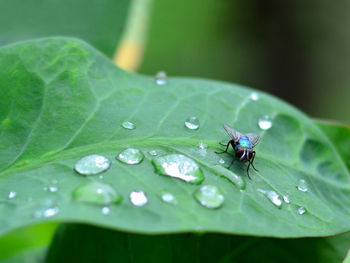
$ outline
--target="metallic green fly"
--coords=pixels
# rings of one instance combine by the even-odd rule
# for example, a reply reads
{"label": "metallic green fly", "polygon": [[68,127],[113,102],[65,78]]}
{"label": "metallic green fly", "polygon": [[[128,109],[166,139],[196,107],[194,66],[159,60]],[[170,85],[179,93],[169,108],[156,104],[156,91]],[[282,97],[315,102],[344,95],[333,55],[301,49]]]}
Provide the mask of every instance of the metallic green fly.
{"label": "metallic green fly", "polygon": [[[230,144],[235,152],[235,157],[239,158],[240,161],[244,162],[248,161],[249,163],[247,169],[247,174],[250,179],[249,172],[250,164],[254,169],[254,170],[258,171],[254,166],[253,162],[255,157],[256,152],[252,149],[260,142],[260,137],[258,134],[252,133],[243,134],[234,129],[226,124],[223,125],[225,130],[232,139],[227,143],[225,151],[221,152],[215,152],[221,154],[227,152]],[[231,163],[228,168],[230,168],[234,162],[235,158],[234,157]]]}

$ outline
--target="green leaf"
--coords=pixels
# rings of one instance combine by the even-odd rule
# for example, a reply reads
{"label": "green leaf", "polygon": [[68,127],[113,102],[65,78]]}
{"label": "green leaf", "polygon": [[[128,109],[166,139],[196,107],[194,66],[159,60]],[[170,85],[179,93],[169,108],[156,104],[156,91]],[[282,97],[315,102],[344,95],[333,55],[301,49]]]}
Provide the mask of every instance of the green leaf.
{"label": "green leaf", "polygon": [[[146,233],[213,232],[262,236],[291,237],[332,235],[350,230],[350,191],[349,172],[334,145],[310,119],[298,110],[267,94],[259,93],[257,101],[251,99],[252,90],[227,83],[188,78],[169,78],[166,85],[157,85],[153,78],[129,73],[116,67],[87,44],[73,39],[54,38],[28,42],[5,47],[0,50],[0,143],[0,234],[18,227],[40,222],[55,221],[87,223],[130,232]],[[152,163],[154,156],[148,153],[154,149],[159,155],[170,153],[183,154],[196,162],[204,175],[204,184],[217,186],[225,198],[223,206],[215,210],[203,207],[193,198],[193,194],[200,186],[155,173]],[[250,170],[251,181],[246,177],[247,164],[236,161],[230,170],[235,176],[222,175],[217,166],[221,157],[228,166],[232,159],[232,150],[222,155],[214,153],[224,149],[218,142],[230,140],[221,126],[224,122],[244,133],[253,132],[260,134],[262,141],[255,147],[256,155],[254,165],[259,171]],[[105,216],[101,206],[82,203],[73,200],[73,191],[78,187],[91,181],[99,181],[115,188],[124,198],[120,204],[109,205],[110,213]],[[76,173],[73,168],[77,160],[89,154],[105,155],[113,163],[101,180],[97,174],[86,177]],[[129,165],[115,159],[119,152],[130,147],[140,149],[146,157],[139,165]],[[129,200],[130,191],[143,190],[148,198],[148,204],[142,207],[133,206]],[[289,196],[290,204],[284,203],[278,208],[268,199],[268,195],[263,190]],[[197,116],[201,124],[198,130],[187,129],[183,124],[189,116]],[[265,114],[272,118],[272,127],[265,131],[258,128],[258,119]],[[164,190],[176,196],[177,205],[162,202],[160,196]],[[308,186],[308,192],[298,191],[297,186],[302,178]],[[120,126],[125,120],[136,124],[136,129],[130,130]],[[235,184],[229,180],[239,177],[246,183]],[[298,212],[299,207],[304,207],[307,212],[301,216]],[[8,195],[11,190],[17,193],[15,198],[9,199]],[[55,191],[46,191],[55,182]],[[200,142],[209,146],[200,150]]]}
{"label": "green leaf", "polygon": [[316,123],[327,136],[337,149],[345,164],[347,165],[348,169],[350,169],[350,126],[345,124],[335,122],[320,120],[315,120]]}
{"label": "green leaf", "polygon": [[110,57],[114,55],[117,46],[120,41],[124,31],[131,0],[105,0],[101,1],[91,0],[77,0],[73,1],[67,0],[55,0],[47,1],[29,0],[24,2],[20,0],[15,0],[11,1],[0,1],[0,46],[18,41],[51,36],[67,36],[80,38],[88,42]]}
{"label": "green leaf", "polygon": [[67,251],[71,251],[68,256],[71,262],[170,262],[271,262],[301,262],[338,263],[345,257],[350,239],[350,233],[334,237],[323,238],[289,239],[259,238],[212,234],[197,235],[193,234],[161,235],[150,236],[124,233],[85,225],[66,224],[59,227],[48,251],[46,262],[64,262],[67,256]]}

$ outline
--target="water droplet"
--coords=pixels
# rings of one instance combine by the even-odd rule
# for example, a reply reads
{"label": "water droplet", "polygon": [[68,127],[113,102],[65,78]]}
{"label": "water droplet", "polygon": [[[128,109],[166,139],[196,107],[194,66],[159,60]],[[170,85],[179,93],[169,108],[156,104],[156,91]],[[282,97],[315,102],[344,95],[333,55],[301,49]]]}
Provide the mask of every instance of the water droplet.
{"label": "water droplet", "polygon": [[245,189],[246,185],[245,180],[240,176],[236,174],[230,170],[220,165],[216,165],[213,167],[215,172],[220,176],[224,177],[234,184],[240,189]]}
{"label": "water droplet", "polygon": [[103,181],[104,177],[103,175],[99,175],[98,177],[101,181],[102,179]]}
{"label": "water droplet", "polygon": [[254,93],[251,93],[250,98],[254,101],[255,101],[259,100],[259,96],[256,92],[252,92]]}
{"label": "water droplet", "polygon": [[221,158],[221,160],[220,158],[218,162],[221,164],[225,164],[225,160]]}
{"label": "water droplet", "polygon": [[158,85],[165,85],[167,82],[167,74],[163,71],[161,71],[157,73],[155,78],[157,86]]}
{"label": "water droplet", "polygon": [[170,155],[160,156],[152,160],[152,165],[153,164],[155,168],[157,173],[168,176],[180,179],[189,183],[200,184],[204,180],[204,176],[200,168],[196,162],[189,158],[181,154],[168,154]]}
{"label": "water droplet", "polygon": [[305,214],[307,211],[304,207],[299,207],[298,210],[298,214],[301,215]]}
{"label": "water droplet", "polygon": [[207,152],[207,149],[208,145],[202,142],[199,144],[199,151],[200,155],[205,156]]}
{"label": "water droplet", "polygon": [[107,170],[110,166],[110,162],[109,159],[104,156],[96,154],[91,154],[80,159],[75,165],[75,171],[83,175],[95,175]]}
{"label": "water droplet", "polygon": [[110,185],[99,182],[92,182],[85,184],[78,187],[74,190],[73,194],[73,198],[78,201],[88,203],[107,205],[114,203],[118,203],[122,200],[122,196],[111,186]]}
{"label": "water droplet", "polygon": [[130,201],[133,205],[141,207],[142,206],[146,205],[148,203],[148,199],[146,195],[143,191],[134,191],[132,192],[131,192],[129,197],[130,199]]}
{"label": "water droplet", "polygon": [[134,123],[127,121],[126,121],[122,123],[122,127],[126,129],[131,130],[136,129],[136,125]]}
{"label": "water droplet", "polygon": [[134,164],[138,164],[142,162],[144,158],[144,154],[138,149],[133,148],[129,148],[119,153],[116,159],[124,163],[134,165]]}
{"label": "water droplet", "polygon": [[275,191],[269,190],[258,189],[258,191],[264,194],[272,203],[278,207],[280,207],[281,206],[283,202],[280,196],[281,195],[278,195]]}
{"label": "water droplet", "polygon": [[298,184],[297,188],[299,191],[306,192],[308,191],[308,187],[306,181],[304,179],[300,179]]}
{"label": "water droplet", "polygon": [[285,203],[289,204],[290,202],[289,197],[287,195],[283,195],[283,199]]}
{"label": "water droplet", "polygon": [[272,126],[272,121],[268,115],[264,115],[263,117],[259,118],[258,123],[259,127],[263,130],[267,130],[271,128]]}
{"label": "water droplet", "polygon": [[149,154],[153,156],[157,156],[158,154],[156,150],[152,150],[148,152]]}
{"label": "water droplet", "polygon": [[13,191],[10,191],[8,195],[9,200],[10,199],[14,199],[17,195],[17,192]]}
{"label": "water droplet", "polygon": [[168,192],[165,191],[163,192],[161,197],[164,202],[169,203],[175,205],[178,203],[177,200],[174,195]]}
{"label": "water droplet", "polygon": [[40,218],[44,217],[45,218],[49,218],[54,216],[58,214],[60,210],[57,206],[53,206],[45,209],[39,210],[38,210],[34,212],[34,217],[36,218]]}
{"label": "water droplet", "polygon": [[195,130],[199,128],[200,125],[199,120],[198,118],[193,116],[194,117],[190,117],[185,120],[185,127],[186,127],[191,130]]}
{"label": "water droplet", "polygon": [[101,214],[108,215],[110,214],[110,208],[106,206],[104,206],[101,211],[103,213]]}
{"label": "water droplet", "polygon": [[203,206],[211,209],[218,208],[222,206],[224,201],[224,196],[221,192],[216,186],[210,185],[204,185],[197,190],[195,191],[194,196],[197,201]]}
{"label": "water droplet", "polygon": [[54,185],[53,186],[49,186],[48,189],[50,192],[57,192],[59,189],[59,187]]}

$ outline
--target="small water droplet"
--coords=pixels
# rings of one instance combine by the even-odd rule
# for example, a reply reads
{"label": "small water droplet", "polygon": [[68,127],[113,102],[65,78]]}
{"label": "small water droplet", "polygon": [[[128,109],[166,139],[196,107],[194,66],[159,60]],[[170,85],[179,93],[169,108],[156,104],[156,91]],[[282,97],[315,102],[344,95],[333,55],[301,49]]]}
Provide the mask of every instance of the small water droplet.
{"label": "small water droplet", "polygon": [[251,92],[250,98],[254,101],[255,101],[259,100],[259,96],[258,93],[254,92],[252,94]]}
{"label": "small water droplet", "polygon": [[204,180],[204,176],[201,169],[196,162],[189,158],[181,154],[168,154],[170,155],[160,156],[152,160],[152,165],[153,164],[158,174],[169,176],[174,178],[178,178],[186,182],[196,184],[200,184]]}
{"label": "small water droplet", "polygon": [[148,199],[146,195],[143,191],[132,191],[130,194],[129,199],[130,197],[130,201],[134,206],[138,206],[140,207],[146,205],[148,203]]}
{"label": "small water droplet", "polygon": [[259,127],[263,130],[267,130],[271,128],[272,126],[272,121],[268,115],[264,115],[263,117],[259,118],[258,123]]}
{"label": "small water droplet", "polygon": [[78,201],[88,203],[107,205],[109,205],[113,203],[115,204],[119,203],[122,199],[122,196],[111,186],[110,185],[99,182],[92,182],[85,184],[78,187],[74,190],[73,194],[73,198]]}
{"label": "small water droplet", "polygon": [[278,195],[275,191],[269,190],[258,189],[258,191],[264,194],[272,203],[278,207],[280,207],[281,206],[283,202],[280,196],[281,195]]}
{"label": "small water droplet", "polygon": [[149,154],[153,156],[157,156],[158,154],[156,150],[152,150],[148,152],[150,153]]}
{"label": "small water droplet", "polygon": [[95,175],[105,171],[110,168],[110,163],[109,159],[104,156],[96,154],[92,154],[82,158],[76,163],[74,168],[77,173],[84,175]]}
{"label": "small water droplet", "polygon": [[196,117],[193,116],[188,118],[185,121],[185,127],[186,127],[191,130],[195,130],[199,128],[200,126],[199,119]]}
{"label": "small water droplet", "polygon": [[50,192],[57,192],[59,189],[59,187],[55,185],[51,186],[49,186],[48,189]]}
{"label": "small water droplet", "polygon": [[131,130],[136,129],[136,125],[133,123],[129,121],[126,121],[122,123],[122,127],[126,129]]}
{"label": "small water droplet", "polygon": [[204,185],[195,191],[194,196],[197,201],[203,206],[211,209],[218,208],[222,206],[224,201],[224,196],[220,190],[215,186],[211,185]]}
{"label": "small water droplet", "polygon": [[207,149],[208,145],[202,142],[199,144],[199,151],[200,155],[205,156],[207,152]]}
{"label": "small water droplet", "polygon": [[44,186],[43,189],[44,191],[48,191],[48,186]]}
{"label": "small water droplet", "polygon": [[167,74],[163,71],[161,71],[157,73],[155,79],[157,85],[165,85],[167,82]]}
{"label": "small water droplet", "polygon": [[221,164],[225,164],[225,160],[221,158],[221,160],[220,158],[218,162]]}
{"label": "small water droplet", "polygon": [[304,179],[300,179],[298,184],[297,188],[299,191],[306,192],[308,191],[308,187],[306,181]]}
{"label": "small water droplet", "polygon": [[8,195],[9,200],[10,199],[14,199],[17,195],[17,192],[13,191],[10,191]]}
{"label": "small water droplet", "polygon": [[54,216],[58,214],[60,210],[57,206],[53,206],[48,208],[35,211],[33,215],[34,215],[35,218],[40,218],[44,217],[45,218],[49,218]]}
{"label": "small water droplet", "polygon": [[289,204],[290,202],[290,200],[288,196],[287,195],[283,195],[283,199],[285,203]]}
{"label": "small water droplet", "polygon": [[134,165],[134,164],[138,164],[142,162],[144,158],[144,154],[138,149],[133,148],[129,148],[119,153],[116,159],[124,163]]}
{"label": "small water droplet", "polygon": [[174,195],[168,192],[165,191],[163,192],[161,197],[164,202],[169,203],[175,205],[178,203],[177,200]]}
{"label": "small water droplet", "polygon": [[305,214],[307,211],[304,207],[299,207],[298,210],[298,214],[301,215]]}
{"label": "small water droplet", "polygon": [[108,215],[110,214],[110,208],[106,206],[104,206],[101,211],[103,213],[101,214]]}
{"label": "small water droplet", "polygon": [[236,174],[230,170],[220,165],[216,165],[213,167],[215,172],[220,176],[224,177],[229,180],[229,181],[235,185],[240,189],[245,189],[246,185],[245,180],[240,176]]}

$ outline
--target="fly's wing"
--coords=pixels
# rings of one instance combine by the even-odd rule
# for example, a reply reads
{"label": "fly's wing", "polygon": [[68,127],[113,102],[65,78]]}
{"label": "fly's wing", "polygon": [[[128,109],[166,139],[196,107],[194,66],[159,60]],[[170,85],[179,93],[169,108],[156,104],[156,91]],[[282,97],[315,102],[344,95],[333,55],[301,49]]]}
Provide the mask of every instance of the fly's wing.
{"label": "fly's wing", "polygon": [[247,136],[249,140],[252,144],[252,147],[254,147],[259,143],[260,139],[260,135],[259,135],[255,133],[249,133],[244,135]]}
{"label": "fly's wing", "polygon": [[241,133],[231,127],[226,124],[223,125],[223,126],[225,130],[228,134],[234,141],[234,142],[238,142],[238,141],[242,135]]}

